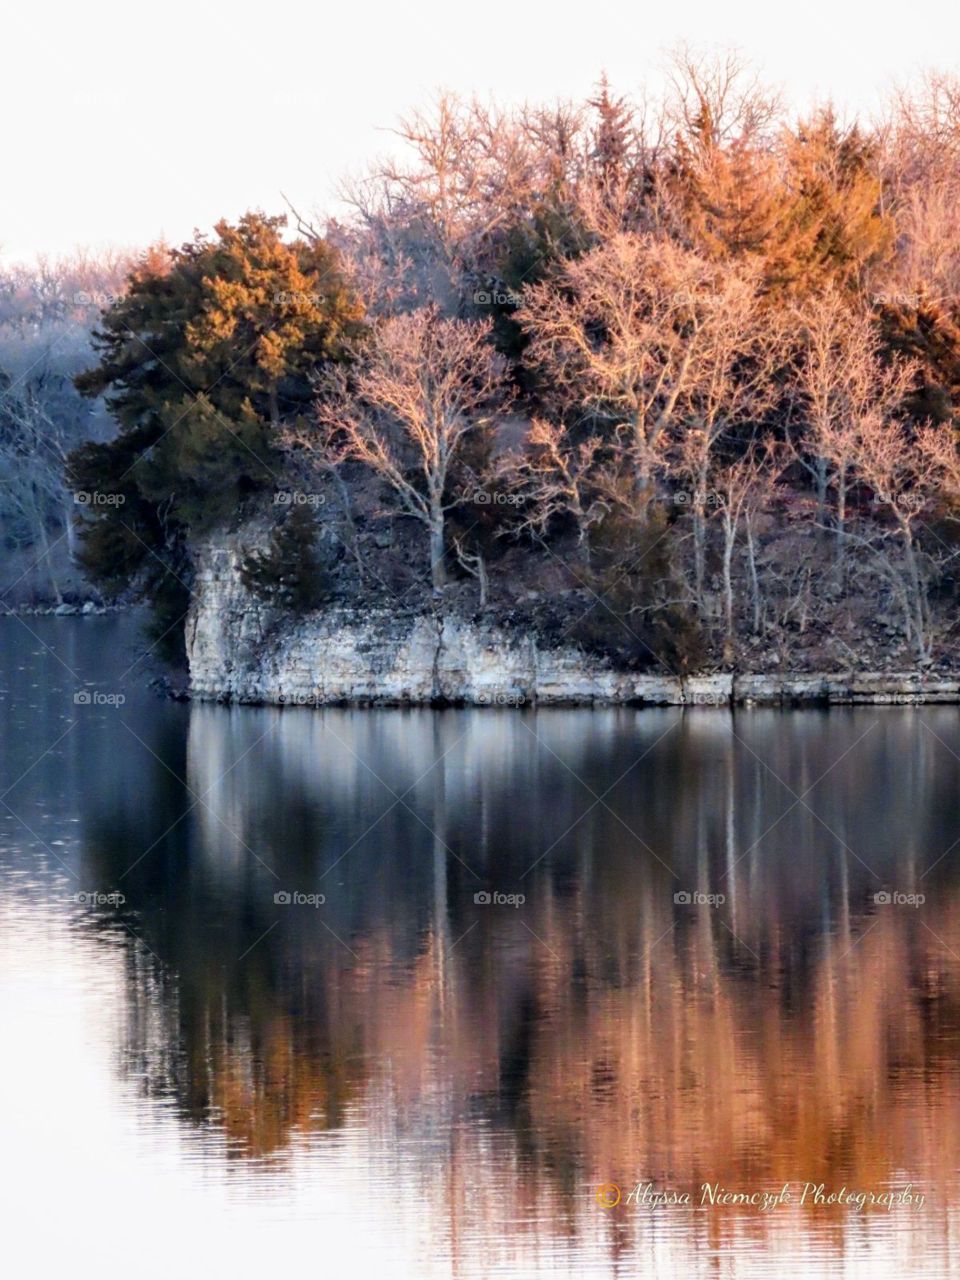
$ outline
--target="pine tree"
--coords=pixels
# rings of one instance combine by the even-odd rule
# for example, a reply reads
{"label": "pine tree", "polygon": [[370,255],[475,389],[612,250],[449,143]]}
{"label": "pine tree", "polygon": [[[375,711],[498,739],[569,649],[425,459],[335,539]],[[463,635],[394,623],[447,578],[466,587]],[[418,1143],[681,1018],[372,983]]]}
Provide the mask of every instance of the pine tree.
{"label": "pine tree", "polygon": [[318,607],[327,596],[326,577],[316,551],[316,522],[310,510],[304,506],[296,506],[289,511],[285,519],[272,531],[267,550],[248,552],[241,563],[241,579],[246,587],[278,608],[301,613]]}
{"label": "pine tree", "polygon": [[893,222],[880,211],[880,180],[873,171],[871,147],[856,129],[842,130],[828,110],[783,138],[779,149],[747,134],[720,146],[713,138],[708,116],[699,117],[691,137],[678,138],[676,156],[667,184],[680,212],[685,231],[696,248],[714,258],[754,256],[760,259],[767,294],[811,295],[833,282],[846,291],[862,287],[865,276],[887,258],[893,247]]}
{"label": "pine tree", "polygon": [[669,185],[678,200],[687,231],[696,247],[711,257],[719,259],[751,255],[768,256],[775,252],[781,241],[788,214],[788,203],[777,179],[775,157],[745,138],[722,148],[700,138],[695,146],[680,138],[675,170]]}
{"label": "pine tree", "polygon": [[879,177],[874,173],[872,148],[856,127],[843,131],[828,109],[789,136],[786,151],[786,183],[792,202],[783,238],[771,260],[769,273],[772,285],[801,294],[817,293],[829,280],[848,292],[863,286],[867,273],[882,264],[892,252],[894,237],[893,221],[881,212]]}
{"label": "pine tree", "polygon": [[623,183],[630,177],[634,158],[635,142],[632,110],[625,98],[612,95],[606,75],[602,75],[595,98],[589,99],[589,105],[596,111],[597,119],[593,137],[593,156],[603,188],[610,189]]}

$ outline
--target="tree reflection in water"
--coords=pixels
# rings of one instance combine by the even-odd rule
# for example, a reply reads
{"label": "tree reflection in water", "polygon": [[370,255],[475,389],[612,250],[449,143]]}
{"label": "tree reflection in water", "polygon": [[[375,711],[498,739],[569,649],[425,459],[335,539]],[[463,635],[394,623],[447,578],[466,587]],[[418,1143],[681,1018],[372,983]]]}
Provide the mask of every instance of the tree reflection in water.
{"label": "tree reflection in water", "polygon": [[[129,1023],[124,1064],[201,1132],[226,1134],[235,1159],[283,1162],[317,1136],[359,1127],[384,1139],[421,1177],[458,1239],[475,1229],[494,1253],[532,1235],[606,1231],[616,1253],[653,1222],[622,1206],[607,1216],[591,1202],[595,1183],[646,1183],[695,1192],[705,1180],[737,1190],[813,1182],[875,1190],[912,1180],[928,1197],[906,1231],[946,1232],[956,1209],[956,1153],[960,1147],[960,896],[955,867],[956,761],[935,739],[956,740],[955,711],[934,708],[728,715],[720,711],[300,712],[193,707],[185,746],[174,732],[150,742],[155,758],[90,819],[83,852],[92,882],[124,886],[123,921],[140,941],[128,945]],[[764,1237],[786,1220],[840,1254],[857,1229],[844,1211],[806,1208],[775,1216],[722,1210],[672,1219],[711,1248]],[[925,894],[922,907],[874,902],[878,890]],[[322,907],[275,903],[275,892],[324,893]],[[525,895],[522,906],[475,903],[478,890]],[[677,892],[724,894],[719,907],[677,903]]]}

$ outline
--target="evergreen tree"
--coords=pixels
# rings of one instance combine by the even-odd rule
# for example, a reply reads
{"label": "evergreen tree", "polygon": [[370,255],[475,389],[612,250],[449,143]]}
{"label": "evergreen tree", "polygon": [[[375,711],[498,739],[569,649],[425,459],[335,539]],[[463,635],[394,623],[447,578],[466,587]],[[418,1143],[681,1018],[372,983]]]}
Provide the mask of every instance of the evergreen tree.
{"label": "evergreen tree", "polygon": [[286,243],[280,237],[286,220],[249,212],[236,226],[220,221],[213,240],[199,234],[175,251],[153,251],[131,273],[128,292],[105,312],[93,340],[100,364],[78,377],[75,385],[87,397],[105,395],[120,432],[112,442],[85,445],[71,457],[70,472],[74,487],[112,496],[110,501],[91,506],[83,554],[86,570],[107,590],[131,589],[156,604],[172,580],[180,599],[190,578],[189,537],[231,517],[246,495],[268,485],[277,473],[276,432],[282,423],[306,411],[312,401],[311,373],[327,362],[344,358],[346,342],[361,333],[361,310],[345,283],[335,251],[321,240]]}
{"label": "evergreen tree", "polygon": [[843,130],[828,109],[790,136],[786,152],[786,184],[793,200],[782,241],[771,260],[769,273],[771,284],[800,293],[816,293],[830,280],[849,293],[863,287],[867,272],[874,270],[890,256],[894,241],[893,221],[881,211],[881,183],[873,168],[873,148],[856,127]]}
{"label": "evergreen tree", "polygon": [[939,423],[956,420],[957,407],[960,403],[960,326],[957,315],[945,304],[924,298],[899,298],[895,295],[879,296],[877,305],[880,332],[888,352],[919,361],[921,376],[920,384],[909,402],[909,409],[918,423],[928,420]]}
{"label": "evergreen tree", "polygon": [[828,110],[784,138],[779,149],[747,133],[722,145],[713,140],[709,118],[700,119],[690,138],[679,137],[667,185],[676,200],[687,236],[696,248],[714,258],[754,256],[761,260],[766,292],[771,295],[811,295],[832,282],[847,291],[862,288],[866,274],[885,261],[893,248],[893,224],[880,210],[881,183],[873,170],[871,146],[856,129],[842,130]]}
{"label": "evergreen tree", "polygon": [[678,145],[676,165],[668,185],[677,197],[687,231],[695,246],[710,257],[719,258],[753,255],[766,256],[780,249],[789,208],[785,192],[777,179],[774,156],[749,140],[741,138],[724,149],[699,139],[696,146],[680,138]]}
{"label": "evergreen tree", "polygon": [[601,184],[608,190],[629,180],[635,156],[635,136],[632,110],[626,99],[612,95],[607,78],[604,74],[599,83],[596,96],[588,101],[596,113],[597,119],[593,137],[593,157]]}
{"label": "evergreen tree", "polygon": [[267,550],[247,552],[241,564],[241,578],[245,586],[276,607],[299,613],[318,607],[326,597],[327,590],[325,574],[316,551],[316,523],[311,511],[306,506],[296,506],[289,511],[285,519],[272,531]]}

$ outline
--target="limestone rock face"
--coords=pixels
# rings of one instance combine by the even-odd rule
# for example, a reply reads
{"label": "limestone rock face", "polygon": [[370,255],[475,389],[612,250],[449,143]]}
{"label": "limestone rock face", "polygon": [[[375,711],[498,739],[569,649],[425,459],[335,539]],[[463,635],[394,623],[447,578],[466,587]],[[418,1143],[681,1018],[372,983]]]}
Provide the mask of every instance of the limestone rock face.
{"label": "limestone rock face", "polygon": [[293,619],[267,607],[243,587],[239,573],[240,551],[234,540],[225,537],[198,550],[196,581],[186,632],[191,695],[197,699],[258,703],[316,705],[346,703],[392,705],[456,702],[479,706],[642,703],[713,708],[735,704],[860,703],[904,705],[928,702],[960,702],[960,680],[916,673],[752,674],[734,676],[726,673],[687,677],[623,671],[570,643],[552,648],[534,634],[508,630],[491,622],[434,614],[410,616],[389,608],[331,607]]}
{"label": "limestone rock face", "polygon": [[239,575],[239,553],[236,547],[224,542],[199,553],[194,597],[186,626],[191,693],[198,698],[273,703],[335,703],[424,704],[443,700],[479,705],[647,701],[660,704],[681,703],[685,697],[678,678],[617,671],[572,645],[548,649],[534,636],[508,632],[492,624],[431,614],[411,618],[385,607],[373,610],[340,607],[317,611],[294,620],[267,608],[242,586]]}

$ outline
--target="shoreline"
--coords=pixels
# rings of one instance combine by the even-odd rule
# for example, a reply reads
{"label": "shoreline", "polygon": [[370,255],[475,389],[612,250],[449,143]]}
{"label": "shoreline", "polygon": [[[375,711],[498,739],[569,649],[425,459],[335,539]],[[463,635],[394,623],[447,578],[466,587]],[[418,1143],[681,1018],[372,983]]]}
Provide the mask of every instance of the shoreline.
{"label": "shoreline", "polygon": [[92,601],[85,601],[81,603],[62,603],[58,605],[34,605],[12,606],[4,605],[0,610],[0,616],[31,617],[80,617],[103,616],[131,611],[131,606],[114,604],[108,605],[98,604]]}
{"label": "shoreline", "polygon": [[340,603],[293,617],[266,606],[242,584],[238,539],[217,539],[199,549],[185,636],[188,675],[170,679],[172,696],[226,704],[320,707],[524,707],[681,706],[708,707],[960,704],[960,665],[920,667],[907,655],[868,658],[858,671],[846,665],[810,671],[787,656],[778,669],[702,672],[682,677],[670,671],[637,671],[571,641],[555,641],[536,626],[501,617]]}
{"label": "shoreline", "polygon": [[[715,708],[960,705],[960,666],[956,670],[725,672],[681,676],[620,670],[574,647],[540,648],[534,636],[508,638],[496,627],[475,629],[462,619],[450,619],[437,631],[434,620],[414,645],[411,629],[370,613],[358,628],[356,614],[336,609],[322,622],[282,627],[271,635],[258,618],[254,638],[243,624],[252,621],[244,609],[218,619],[214,644],[198,645],[197,610],[189,633],[190,678],[167,675],[158,681],[167,697],[182,701],[247,706],[470,709],[661,707]],[[0,616],[99,617],[130,612],[129,606],[84,604],[0,610]]]}
{"label": "shoreline", "polygon": [[871,672],[858,674],[824,673],[775,676],[753,673],[692,676],[685,678],[635,675],[630,678],[632,689],[613,695],[595,692],[535,694],[519,689],[508,693],[478,692],[453,697],[442,693],[418,697],[393,693],[340,694],[324,695],[319,684],[314,692],[263,689],[245,692],[170,686],[166,692],[175,699],[229,705],[296,707],[319,709],[326,707],[350,707],[360,709],[498,709],[557,708],[670,707],[725,709],[760,707],[805,708],[852,706],[887,706],[960,705],[960,673],[950,677],[925,676],[918,672],[888,673]]}

